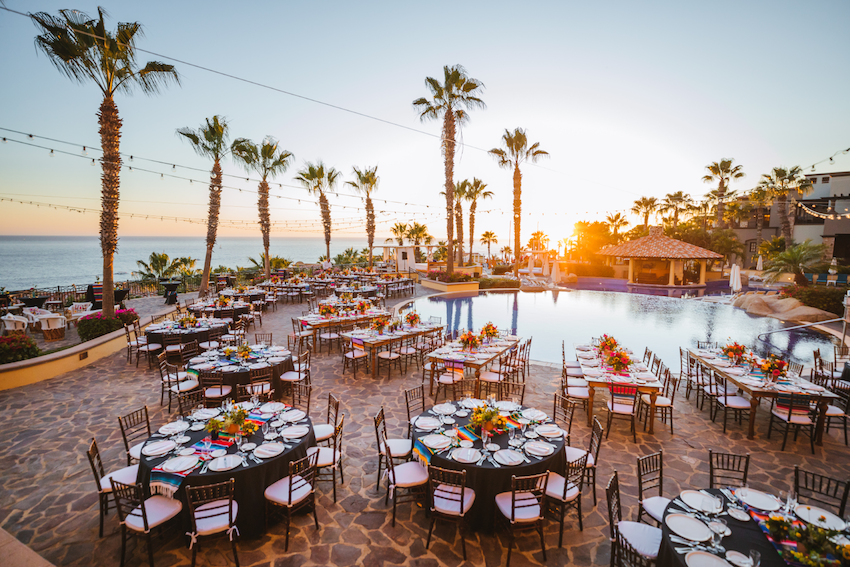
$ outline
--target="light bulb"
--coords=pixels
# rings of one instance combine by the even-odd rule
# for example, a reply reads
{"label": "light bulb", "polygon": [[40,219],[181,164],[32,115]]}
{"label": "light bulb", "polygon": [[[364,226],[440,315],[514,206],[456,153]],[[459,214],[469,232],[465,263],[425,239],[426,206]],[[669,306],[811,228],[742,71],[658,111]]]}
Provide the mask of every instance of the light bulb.
{"label": "light bulb", "polygon": [[834,160],[833,157],[830,157],[829,160],[829,162],[831,165],[834,164]]}
{"label": "light bulb", "polygon": [[94,166],[95,166],[95,161],[97,161],[93,158],[91,161],[91,165]]}
{"label": "light bulb", "polygon": [[82,155],[87,155],[87,150],[86,146],[83,146],[82,151]]}
{"label": "light bulb", "polygon": [[54,157],[54,151],[52,148],[50,151],[50,157]]}

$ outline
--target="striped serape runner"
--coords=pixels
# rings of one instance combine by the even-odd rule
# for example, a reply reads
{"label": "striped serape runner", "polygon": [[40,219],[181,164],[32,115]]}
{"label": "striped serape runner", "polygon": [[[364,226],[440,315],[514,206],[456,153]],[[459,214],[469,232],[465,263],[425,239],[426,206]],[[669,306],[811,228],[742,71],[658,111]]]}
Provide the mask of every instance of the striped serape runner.
{"label": "striped serape runner", "polygon": [[167,472],[162,469],[162,464],[169,461],[167,460],[158,466],[152,469],[150,479],[150,490],[152,494],[159,494],[174,499],[174,495],[181,485],[185,477],[202,465],[203,461],[210,457],[205,457],[200,459],[196,465],[190,469],[177,473]]}
{"label": "striped serape runner", "polygon": [[426,446],[417,438],[414,443],[413,452],[414,457],[418,459],[424,466],[429,466],[431,458],[434,453],[434,451]]}
{"label": "striped serape runner", "polygon": [[[765,522],[770,518],[770,514],[751,507],[742,502],[739,497],[739,502],[750,515],[764,534],[766,538],[773,546],[785,562],[793,567],[804,567],[802,563],[796,561],[794,557],[788,551],[797,551],[797,542],[792,540],[781,540],[777,541],[770,533]],[[793,520],[793,526],[799,528],[806,525],[798,520]],[[729,488],[734,493],[736,489]]]}

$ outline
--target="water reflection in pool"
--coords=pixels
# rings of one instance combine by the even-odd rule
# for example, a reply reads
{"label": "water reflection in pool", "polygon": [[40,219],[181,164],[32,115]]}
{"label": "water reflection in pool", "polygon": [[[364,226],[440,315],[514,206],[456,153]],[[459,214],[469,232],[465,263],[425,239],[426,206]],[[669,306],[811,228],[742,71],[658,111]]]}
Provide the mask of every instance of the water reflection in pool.
{"label": "water reflection in pool", "polygon": [[792,325],[771,318],[751,316],[742,310],[726,305],[645,295],[591,291],[556,292],[535,293],[517,292],[482,292],[478,294],[458,294],[417,299],[405,311],[413,307],[424,317],[436,316],[453,331],[470,328],[478,331],[487,321],[525,337],[533,337],[532,359],[552,362],[561,362],[561,340],[566,342],[568,358],[573,352],[572,345],[606,333],[614,335],[619,341],[641,355],[646,346],[657,353],[672,370],[678,370],[678,347],[683,346],[696,346],[697,341],[710,340],[723,344],[729,340],[741,342],[763,355],[769,352],[788,354],[792,360],[811,365],[813,349],[820,348],[831,354],[833,345],[838,343],[832,337],[812,330],[799,330],[768,335],[762,342],[756,335]]}

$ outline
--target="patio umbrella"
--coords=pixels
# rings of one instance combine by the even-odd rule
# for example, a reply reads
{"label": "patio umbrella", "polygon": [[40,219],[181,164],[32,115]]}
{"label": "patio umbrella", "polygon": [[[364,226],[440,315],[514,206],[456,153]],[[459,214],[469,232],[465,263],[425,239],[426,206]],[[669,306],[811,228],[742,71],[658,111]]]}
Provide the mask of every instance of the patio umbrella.
{"label": "patio umbrella", "polygon": [[529,255],[528,265],[527,267],[529,276],[533,276],[534,262],[534,260],[533,255]]}
{"label": "patio umbrella", "polygon": [[549,264],[548,257],[544,256],[543,259],[543,265],[542,274],[544,277],[548,277],[550,272],[549,269]]}
{"label": "patio umbrella", "polygon": [[730,276],[730,287],[732,292],[735,293],[739,292],[741,290],[740,271],[738,264],[734,264],[731,269]]}
{"label": "patio umbrella", "polygon": [[763,266],[763,259],[762,255],[759,255],[756,270],[759,271],[763,271],[764,267]]}
{"label": "patio umbrella", "polygon": [[560,278],[559,267],[559,261],[555,260],[552,267],[551,274],[551,280],[554,284],[558,284]]}

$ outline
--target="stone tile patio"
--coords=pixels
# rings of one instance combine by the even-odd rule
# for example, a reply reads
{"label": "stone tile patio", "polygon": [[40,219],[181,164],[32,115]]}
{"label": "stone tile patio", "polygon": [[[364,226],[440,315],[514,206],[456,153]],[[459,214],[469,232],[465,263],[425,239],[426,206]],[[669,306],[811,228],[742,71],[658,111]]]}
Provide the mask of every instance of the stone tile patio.
{"label": "stone tile patio", "polygon": [[[125,463],[117,417],[147,404],[155,428],[169,420],[166,409],[159,406],[159,373],[126,363],[123,351],[85,368],[48,381],[0,393],[0,407],[7,422],[0,435],[0,526],[56,565],[117,565],[121,542],[114,513],[106,519],[105,538],[98,539],[97,495],[85,454],[90,438],[96,436],[107,468],[117,468]],[[400,437],[406,417],[402,390],[420,385],[421,374],[413,368],[405,375],[374,380],[361,374],[342,376],[340,354],[315,356],[312,416],[323,413],[328,391],[340,396],[345,415],[345,484],[338,488],[338,502],[334,505],[327,482],[320,485],[318,533],[306,515],[295,520],[288,554],[283,551],[283,525],[275,523],[262,538],[238,541],[240,564],[261,566],[364,565],[456,566],[505,564],[507,538],[503,532],[469,534],[467,540],[468,562],[462,562],[460,541],[454,526],[437,527],[429,550],[425,550],[428,522],[424,510],[409,504],[400,505],[396,528],[390,526],[391,508],[384,505],[383,491],[375,491],[375,437],[372,417],[383,404],[391,433]],[[731,424],[727,434],[682,397],[676,401],[675,436],[660,426],[654,436],[639,432],[637,445],[632,442],[626,423],[616,422],[601,449],[598,482],[599,505],[595,507],[585,491],[583,532],[579,531],[574,516],[568,517],[562,550],[557,548],[557,523],[546,524],[547,565],[606,565],[610,561],[604,487],[614,470],[619,470],[627,516],[636,516],[635,457],[663,449],[665,453],[665,494],[669,496],[682,489],[708,485],[707,450],[751,453],[751,486],[775,490],[788,488],[795,465],[843,478],[850,472],[850,453],[838,431],[833,430],[812,456],[804,438],[779,453],[780,439],[766,439],[767,413],[759,410],[757,438],[748,442],[744,427]],[[534,364],[525,403],[548,409],[559,383],[560,369],[552,365]],[[155,541],[156,565],[189,565],[191,556],[184,535],[173,533]],[[280,307],[264,316],[263,332],[273,332],[278,343],[292,330],[290,319],[306,308],[304,304]],[[538,539],[530,534],[519,537],[512,565],[543,565]],[[199,553],[198,565],[227,565],[233,562],[226,540],[206,541]],[[586,447],[590,436],[581,411],[577,412],[572,431],[573,446]],[[130,543],[128,566],[147,565],[145,546]],[[630,346],[638,352],[651,344]],[[674,368],[677,361],[664,361]]]}

